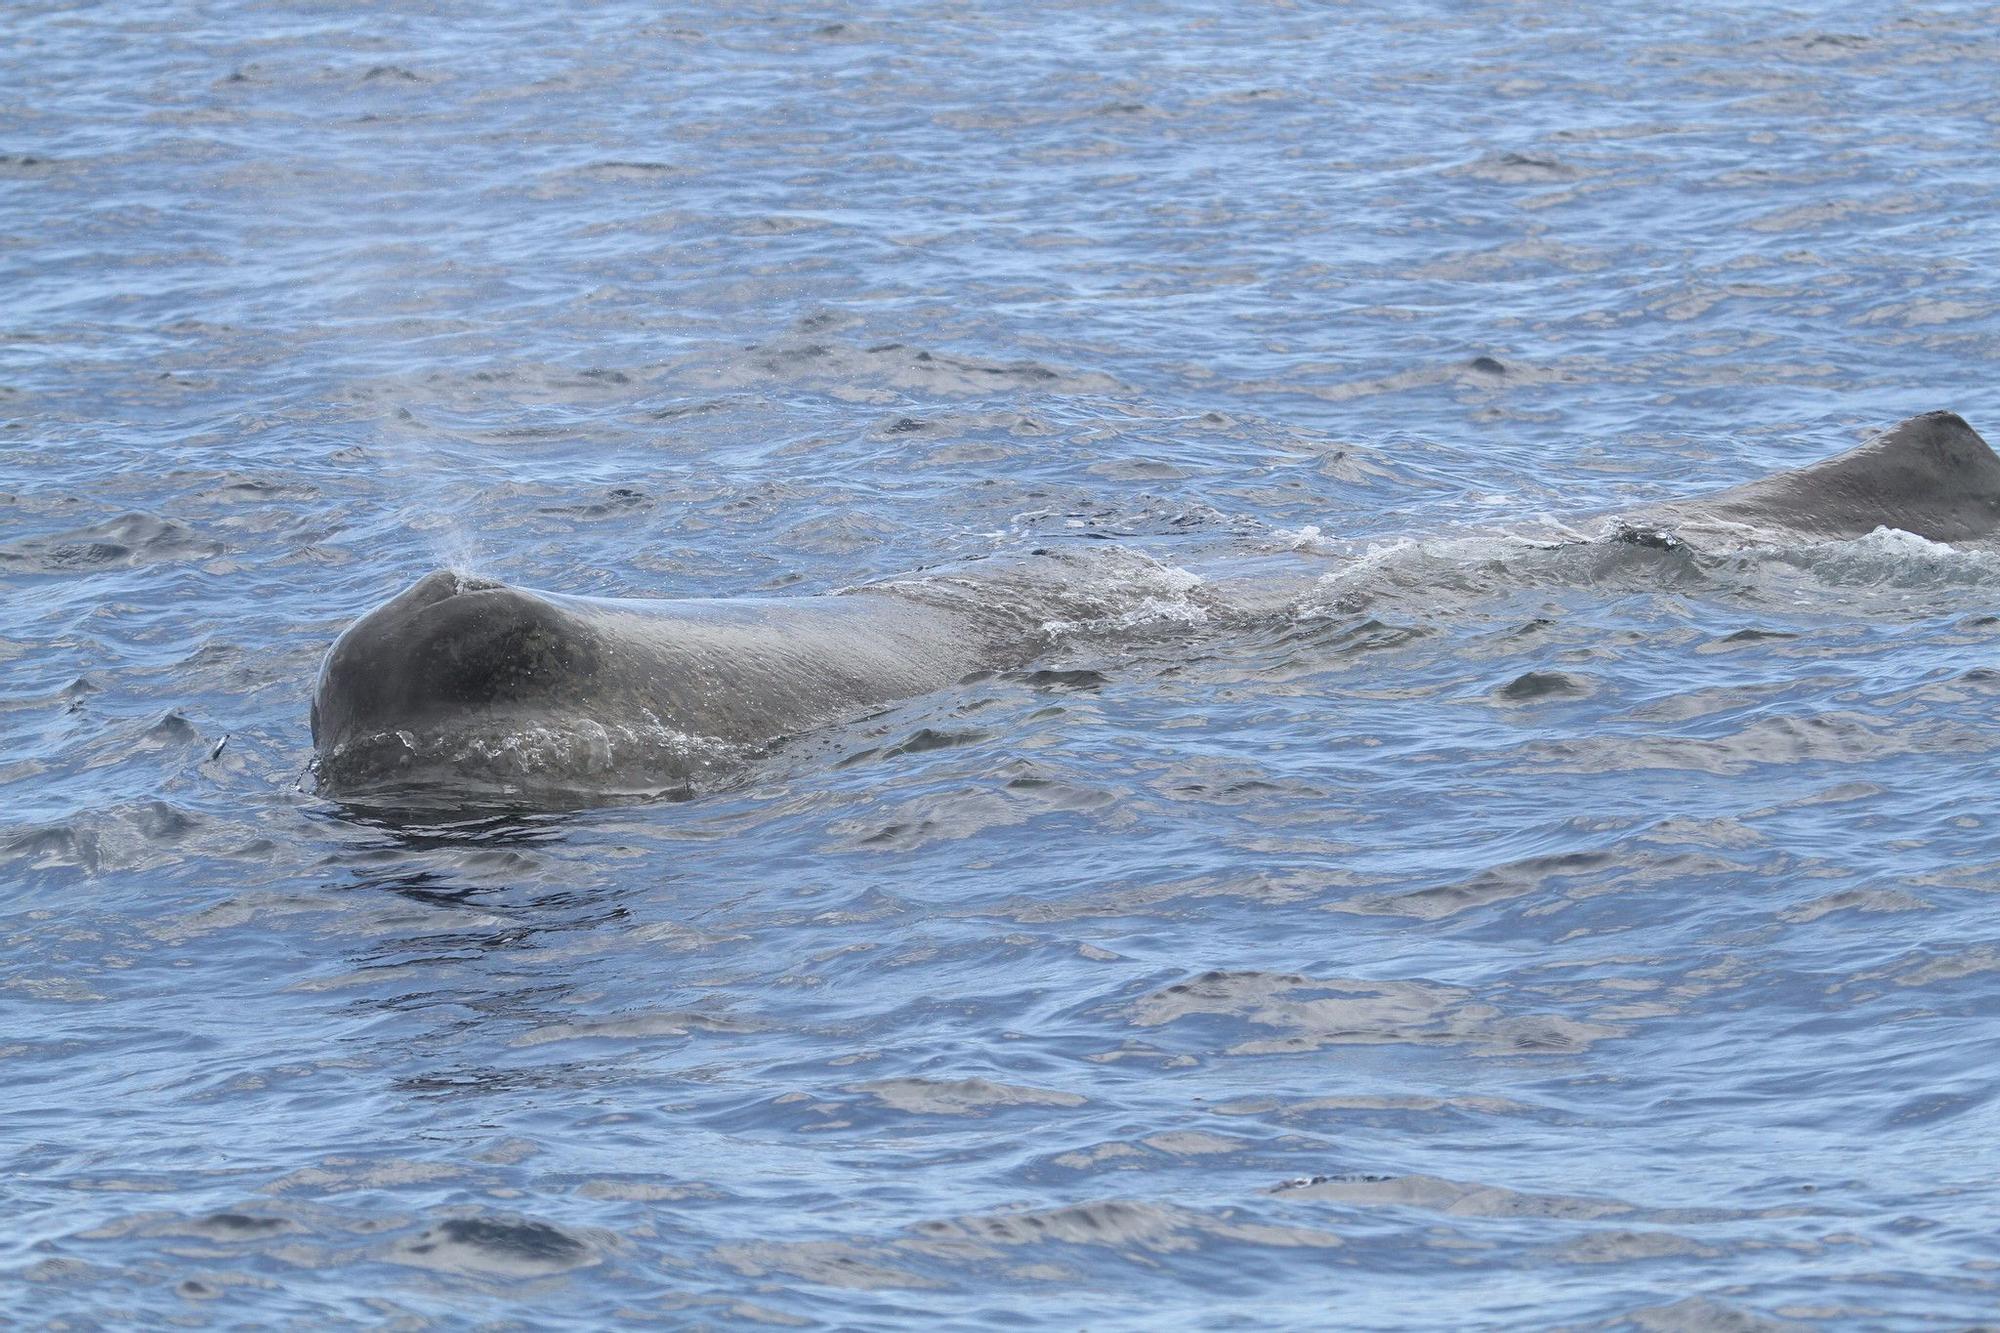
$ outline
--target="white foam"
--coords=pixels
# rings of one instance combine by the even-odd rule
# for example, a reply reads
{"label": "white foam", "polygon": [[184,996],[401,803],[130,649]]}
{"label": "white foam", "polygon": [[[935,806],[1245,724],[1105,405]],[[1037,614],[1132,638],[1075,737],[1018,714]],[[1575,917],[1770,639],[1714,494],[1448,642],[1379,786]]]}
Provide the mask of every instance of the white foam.
{"label": "white foam", "polygon": [[1066,599],[1082,603],[1071,615],[1043,620],[1042,632],[1057,638],[1088,631],[1113,631],[1172,624],[1195,626],[1207,623],[1210,611],[1201,595],[1208,585],[1204,577],[1135,552],[1127,552],[1130,563],[1076,584]]}
{"label": "white foam", "polygon": [[2000,552],[1944,544],[1901,529],[1878,527],[1861,537],[1775,548],[1758,554],[1761,566],[1792,568],[1827,586],[1843,588],[1875,586],[1910,589],[2000,582]]}
{"label": "white foam", "polygon": [[1322,575],[1317,583],[1322,587],[1337,587],[1355,579],[1387,571],[1416,570],[1436,567],[1467,568],[1522,554],[1547,550],[1553,543],[1512,533],[1478,532],[1436,538],[1402,537],[1344,548],[1350,559],[1342,567]]}
{"label": "white foam", "polygon": [[1344,548],[1344,544],[1323,534],[1321,528],[1315,524],[1307,524],[1295,530],[1279,528],[1273,530],[1271,535],[1278,549],[1313,554],[1337,554]]}

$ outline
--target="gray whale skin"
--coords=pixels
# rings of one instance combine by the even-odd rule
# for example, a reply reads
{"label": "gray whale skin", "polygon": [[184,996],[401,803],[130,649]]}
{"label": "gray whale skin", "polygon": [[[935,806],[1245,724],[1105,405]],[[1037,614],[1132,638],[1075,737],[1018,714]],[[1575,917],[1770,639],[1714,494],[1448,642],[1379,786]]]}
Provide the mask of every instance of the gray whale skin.
{"label": "gray whale skin", "polygon": [[994,630],[961,613],[883,588],[814,597],[656,600],[592,598],[544,592],[440,570],[363,616],[340,635],[324,659],[310,716],[320,788],[335,793],[437,779],[504,790],[547,785],[606,789],[606,774],[628,780],[635,791],[656,790],[732,764],[779,739],[941,688],[976,671],[1007,665],[1009,650]]}
{"label": "gray whale skin", "polygon": [[[659,790],[789,736],[945,687],[971,673],[1026,664],[1040,641],[1020,624],[883,586],[815,597],[711,600],[600,599],[548,593],[437,571],[353,623],[325,655],[311,715],[319,785],[330,792],[441,778],[514,790],[552,773],[601,790],[605,773],[630,778],[635,789]],[[1697,543],[1709,533],[1851,538],[1888,526],[1942,542],[1984,537],[2000,528],[2000,459],[1960,416],[1936,411],[1909,419],[1846,453],[1709,496],[1620,514],[1613,537],[1644,542],[1670,533]]]}
{"label": "gray whale skin", "polygon": [[1966,541],[1988,536],[2000,527],[2000,459],[1970,425],[1953,412],[1935,411],[1912,417],[1849,451],[1800,468],[1783,471],[1716,494],[1631,512],[1622,517],[1627,527],[1642,525],[1672,530],[1688,537],[1744,529],[1827,540],[1859,537],[1886,526],[1940,542]]}

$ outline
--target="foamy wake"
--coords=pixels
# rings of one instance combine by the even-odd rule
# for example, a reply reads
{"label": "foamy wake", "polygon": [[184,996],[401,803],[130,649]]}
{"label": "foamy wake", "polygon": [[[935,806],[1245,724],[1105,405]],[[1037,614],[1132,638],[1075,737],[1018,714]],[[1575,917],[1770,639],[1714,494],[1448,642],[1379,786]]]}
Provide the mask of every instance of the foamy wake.
{"label": "foamy wake", "polygon": [[1592,587],[1610,580],[1627,589],[1665,575],[1658,561],[1667,560],[1675,579],[1696,578],[1722,595],[1733,590],[1760,598],[1778,590],[1792,600],[1818,601],[1819,596],[1874,591],[1897,595],[1971,588],[2000,587],[2000,550],[1943,544],[1906,531],[1882,527],[1858,538],[1823,541],[1786,540],[1766,531],[1755,544],[1730,542],[1716,550],[1712,533],[1659,533],[1660,542],[1621,542],[1556,527],[1532,534],[1487,532],[1367,543],[1331,542],[1309,527],[1275,534],[1289,548],[1342,559],[1339,567],[1321,575],[1297,606],[1304,615],[1342,607],[1357,594],[1442,597],[1536,586]]}
{"label": "foamy wake", "polygon": [[1130,559],[1121,568],[1072,587],[1065,600],[1077,605],[1067,614],[1044,619],[1040,629],[1054,640],[1085,633],[1114,632],[1152,626],[1201,626],[1209,620],[1210,610],[1206,596],[1206,578],[1137,553],[1127,553]]}
{"label": "foamy wake", "polygon": [[1913,589],[1974,586],[2000,583],[2000,551],[1937,542],[1903,530],[1879,527],[1859,538],[1772,548],[1755,553],[1762,565],[1794,568],[1820,583],[1837,587],[1869,586]]}
{"label": "foamy wake", "polygon": [[1340,568],[1324,573],[1300,600],[1299,611],[1309,614],[1335,607],[1355,592],[1439,590],[1461,592],[1503,581],[1510,571],[1525,576],[1529,560],[1544,558],[1564,544],[1507,533],[1482,532],[1432,538],[1402,538],[1376,542],[1331,544],[1320,553],[1346,556]]}

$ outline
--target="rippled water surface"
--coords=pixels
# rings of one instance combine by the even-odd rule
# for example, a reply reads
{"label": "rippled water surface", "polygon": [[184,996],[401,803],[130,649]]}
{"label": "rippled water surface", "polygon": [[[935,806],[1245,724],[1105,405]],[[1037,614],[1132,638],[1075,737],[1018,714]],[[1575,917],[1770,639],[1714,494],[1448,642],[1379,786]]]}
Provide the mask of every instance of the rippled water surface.
{"label": "rippled water surface", "polygon": [[[6,1206],[0,1294],[29,1324],[883,1326],[1522,1328],[1965,1327],[2000,1307],[1995,1181],[2000,555],[1897,535],[1718,552],[1530,544],[1520,526],[1702,491],[1828,455],[1913,412],[1946,407],[1995,432],[2000,13],[1977,6],[1273,6],[673,7],[494,4],[14,4],[0,58],[0,1115]],[[348,809],[316,791],[305,715],[321,653],[352,617],[441,564],[570,594],[806,595],[1034,548],[1095,572],[1063,590],[1042,655],[790,744],[691,796],[558,811]]]}

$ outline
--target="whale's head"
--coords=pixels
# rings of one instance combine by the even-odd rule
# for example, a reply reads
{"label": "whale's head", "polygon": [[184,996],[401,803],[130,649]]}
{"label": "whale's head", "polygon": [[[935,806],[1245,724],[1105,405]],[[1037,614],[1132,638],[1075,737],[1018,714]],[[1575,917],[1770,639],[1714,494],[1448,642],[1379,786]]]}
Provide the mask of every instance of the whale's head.
{"label": "whale's head", "polygon": [[324,659],[311,711],[312,736],[323,765],[332,757],[357,754],[382,738],[426,738],[503,719],[560,712],[586,699],[599,668],[601,650],[588,626],[546,596],[487,579],[438,570],[356,621],[338,638]]}

